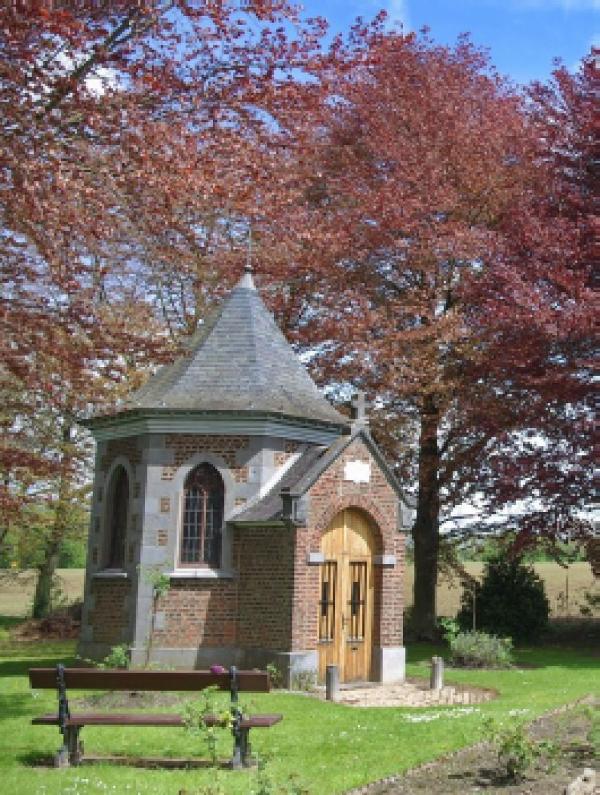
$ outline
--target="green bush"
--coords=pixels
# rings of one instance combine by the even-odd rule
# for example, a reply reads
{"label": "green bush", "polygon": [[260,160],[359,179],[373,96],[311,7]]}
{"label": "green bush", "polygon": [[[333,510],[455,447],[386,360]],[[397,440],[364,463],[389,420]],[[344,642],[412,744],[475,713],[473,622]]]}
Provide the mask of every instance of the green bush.
{"label": "green bush", "polygon": [[512,660],[512,643],[510,638],[501,638],[478,631],[469,631],[460,633],[448,638],[450,647],[452,665],[463,667],[510,667]]}
{"label": "green bush", "polygon": [[545,768],[549,769],[553,767],[552,763],[558,753],[558,748],[552,741],[535,741],[528,734],[524,723],[520,722],[512,723],[507,726],[498,723],[489,717],[484,724],[484,728],[491,742],[495,747],[498,756],[499,770],[510,782],[518,782],[523,780],[527,771],[537,758],[544,756],[546,760]]}
{"label": "green bush", "polygon": [[[515,643],[529,642],[538,639],[547,627],[549,615],[549,603],[546,596],[543,583],[530,566],[523,564],[520,560],[503,557],[489,561],[486,566],[482,583],[475,586],[475,590],[470,589],[463,592],[461,608],[456,618],[463,629],[475,628],[504,637],[511,637]],[[473,605],[475,609],[475,621],[473,615]]]}

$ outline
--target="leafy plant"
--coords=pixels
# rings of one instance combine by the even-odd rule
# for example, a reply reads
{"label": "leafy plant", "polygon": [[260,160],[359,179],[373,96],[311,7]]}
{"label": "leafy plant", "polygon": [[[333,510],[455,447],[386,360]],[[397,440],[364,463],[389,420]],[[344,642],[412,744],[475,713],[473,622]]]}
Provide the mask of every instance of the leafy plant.
{"label": "leafy plant", "polygon": [[536,640],[547,627],[549,614],[549,603],[545,593],[544,584],[531,567],[523,564],[520,560],[498,557],[487,563],[482,583],[476,584],[473,589],[463,592],[461,608],[457,616],[457,620],[463,629],[471,628],[473,624],[473,614],[476,610],[476,626],[483,631],[505,637],[511,637],[515,643]]}
{"label": "leafy plant", "polygon": [[169,575],[153,567],[143,568],[143,581],[151,585],[153,589],[153,596],[155,600],[157,600],[165,596],[169,590],[171,585],[171,581]]}
{"label": "leafy plant", "polygon": [[447,617],[438,617],[438,625],[441,631],[442,637],[450,646],[460,632],[460,626],[456,619]]}
{"label": "leafy plant", "polygon": [[490,667],[503,668],[510,667],[512,663],[512,642],[510,638],[501,638],[478,631],[460,632],[449,640],[452,664],[461,667]]}
{"label": "leafy plant", "polygon": [[489,717],[485,723],[485,731],[490,741],[496,748],[499,764],[502,771],[510,781],[515,782],[521,781],[529,769],[537,758],[544,756],[550,759],[556,756],[558,752],[557,746],[549,741],[536,741],[528,735],[524,722],[511,723],[507,726],[498,723]]}
{"label": "leafy plant", "polygon": [[294,674],[291,681],[291,689],[306,692],[313,692],[316,688],[316,673],[311,670],[303,670]]}
{"label": "leafy plant", "polygon": [[600,612],[600,591],[587,590],[584,593],[585,604],[581,605],[580,608],[581,615],[588,617],[592,617],[596,615]]}
{"label": "leafy plant", "polygon": [[600,756],[600,712],[597,705],[585,705],[584,710],[584,715],[590,722],[590,726],[587,735],[588,742],[592,745],[595,756]]}
{"label": "leafy plant", "polygon": [[269,675],[270,682],[273,688],[281,688],[283,685],[283,674],[280,668],[274,663],[270,663],[266,665],[266,670]]}
{"label": "leafy plant", "polygon": [[147,667],[150,664],[157,609],[159,601],[167,594],[171,586],[171,580],[168,574],[155,567],[151,567],[145,568],[139,567],[143,577],[143,581],[152,586],[152,595],[153,593],[151,620],[149,632],[146,641],[146,654],[145,663]]}
{"label": "leafy plant", "polygon": [[254,786],[250,790],[250,795],[309,795],[309,791],[302,785],[297,775],[291,774],[283,785],[277,785],[274,781],[268,769],[268,757],[261,756],[257,758],[257,773]]}
{"label": "leafy plant", "polygon": [[199,702],[189,702],[185,705],[183,714],[184,724],[190,733],[202,737],[206,744],[212,765],[217,766],[217,732],[223,728],[231,728],[232,717],[229,709],[217,709],[214,697],[218,689],[215,685],[202,690]]}
{"label": "leafy plant", "polygon": [[120,645],[113,646],[110,651],[96,667],[105,669],[110,668],[126,669],[129,668],[130,661],[129,654],[129,647],[125,644],[118,644]]}

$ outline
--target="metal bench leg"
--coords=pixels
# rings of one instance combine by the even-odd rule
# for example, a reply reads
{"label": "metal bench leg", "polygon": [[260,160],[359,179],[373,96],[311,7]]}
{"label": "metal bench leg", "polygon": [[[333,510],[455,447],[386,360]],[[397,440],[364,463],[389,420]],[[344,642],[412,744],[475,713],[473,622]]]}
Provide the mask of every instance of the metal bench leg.
{"label": "metal bench leg", "polygon": [[247,767],[251,764],[250,756],[251,748],[249,741],[249,729],[244,729],[238,728],[234,733],[234,745],[232,761],[232,769],[240,769]]}
{"label": "metal bench leg", "polygon": [[57,752],[54,758],[54,766],[58,768],[66,768],[70,766],[69,759],[69,754],[67,746],[63,745]]}
{"label": "metal bench leg", "polygon": [[54,759],[55,767],[66,768],[72,765],[76,766],[80,763],[83,753],[83,744],[79,739],[80,726],[68,726],[64,728],[63,739],[63,745],[58,751]]}
{"label": "metal bench leg", "polygon": [[79,739],[79,735],[81,727],[77,726],[73,727],[66,727],[65,734],[65,743],[68,749],[69,761],[71,765],[77,765],[80,763],[83,753],[83,744]]}

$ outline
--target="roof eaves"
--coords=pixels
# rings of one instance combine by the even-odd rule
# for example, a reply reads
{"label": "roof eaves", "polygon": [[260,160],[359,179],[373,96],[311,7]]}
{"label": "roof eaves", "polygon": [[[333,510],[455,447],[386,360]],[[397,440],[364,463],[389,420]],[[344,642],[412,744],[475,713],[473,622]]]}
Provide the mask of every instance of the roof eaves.
{"label": "roof eaves", "polygon": [[103,425],[126,423],[132,420],[149,416],[180,416],[184,415],[214,417],[230,417],[236,415],[242,415],[246,417],[272,419],[281,419],[299,426],[319,427],[329,429],[338,429],[342,431],[346,430],[348,426],[332,420],[306,418],[289,414],[280,413],[275,411],[249,410],[242,412],[236,410],[188,409],[165,407],[134,407],[125,406],[109,414],[98,414],[91,417],[78,419],[78,424],[87,428]]}

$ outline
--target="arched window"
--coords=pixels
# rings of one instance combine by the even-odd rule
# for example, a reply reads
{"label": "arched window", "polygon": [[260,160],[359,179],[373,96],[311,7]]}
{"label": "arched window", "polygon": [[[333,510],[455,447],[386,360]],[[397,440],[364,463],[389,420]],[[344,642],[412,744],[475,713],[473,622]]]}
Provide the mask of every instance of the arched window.
{"label": "arched window", "polygon": [[224,484],[219,472],[211,465],[205,463],[198,466],[187,476],[184,487],[183,520],[180,554],[180,564],[184,566],[206,564],[215,567],[220,566],[222,529],[224,509]]}
{"label": "arched window", "polygon": [[109,505],[109,541],[107,559],[107,568],[122,568],[125,560],[125,541],[127,528],[129,497],[129,479],[124,466],[118,466],[113,473],[111,488],[110,492],[111,498]]}

